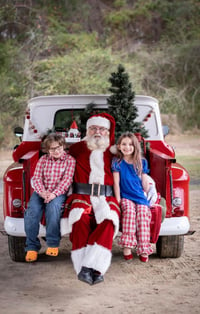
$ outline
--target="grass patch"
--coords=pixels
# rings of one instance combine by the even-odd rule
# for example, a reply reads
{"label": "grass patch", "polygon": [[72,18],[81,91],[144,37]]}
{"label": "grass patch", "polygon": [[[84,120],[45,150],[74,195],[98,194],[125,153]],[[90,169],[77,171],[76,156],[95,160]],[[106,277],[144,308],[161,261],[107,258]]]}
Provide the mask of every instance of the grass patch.
{"label": "grass patch", "polygon": [[193,189],[197,189],[197,186],[200,190],[200,158],[197,156],[178,156],[177,161],[179,163],[188,171],[190,178],[190,188]]}

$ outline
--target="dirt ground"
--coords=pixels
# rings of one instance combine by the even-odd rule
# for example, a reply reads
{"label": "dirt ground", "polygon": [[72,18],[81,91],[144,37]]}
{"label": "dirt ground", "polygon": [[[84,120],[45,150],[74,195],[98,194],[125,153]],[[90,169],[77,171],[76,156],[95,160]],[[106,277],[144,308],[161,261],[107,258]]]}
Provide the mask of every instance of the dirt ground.
{"label": "dirt ground", "polygon": [[[123,260],[121,251],[114,242],[112,263],[105,277],[105,282],[94,286],[90,286],[77,280],[70,258],[70,244],[68,238],[62,238],[60,254],[57,258],[45,256],[45,242],[43,246],[37,262],[32,264],[12,262],[8,254],[7,237],[0,234],[0,245],[1,249],[0,262],[0,310],[1,314],[40,314],[57,313],[80,314],[92,313],[103,314],[122,314],[145,313],[149,314],[172,313],[180,314],[184,313],[199,314],[200,308],[200,193],[194,186],[190,191],[191,230],[197,230],[193,235],[185,237],[184,253],[180,258],[174,259],[170,258],[160,259],[156,256],[156,251],[150,258],[149,263],[145,264],[140,262],[136,256],[128,263]],[[177,154],[183,151],[200,155],[200,141],[192,140],[192,136],[183,136],[171,135],[166,138],[175,148]],[[11,152],[0,152],[0,179],[11,158]],[[0,216],[0,229],[4,228],[2,210]],[[2,181],[1,183],[0,201],[2,205]]]}

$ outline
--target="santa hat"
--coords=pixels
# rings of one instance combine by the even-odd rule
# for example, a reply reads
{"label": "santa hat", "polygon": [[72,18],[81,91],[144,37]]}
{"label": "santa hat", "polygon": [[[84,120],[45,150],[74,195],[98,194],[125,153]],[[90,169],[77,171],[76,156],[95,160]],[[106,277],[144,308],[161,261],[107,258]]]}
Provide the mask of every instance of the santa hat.
{"label": "santa hat", "polygon": [[71,125],[70,128],[71,129],[78,129],[78,127],[76,121],[74,120]]}
{"label": "santa hat", "polygon": [[95,115],[94,115],[90,117],[87,121],[86,125],[86,129],[88,129],[90,126],[95,125],[100,127],[104,127],[108,129],[110,133],[110,145],[114,145],[115,143],[115,120],[110,114],[106,113],[100,113]]}

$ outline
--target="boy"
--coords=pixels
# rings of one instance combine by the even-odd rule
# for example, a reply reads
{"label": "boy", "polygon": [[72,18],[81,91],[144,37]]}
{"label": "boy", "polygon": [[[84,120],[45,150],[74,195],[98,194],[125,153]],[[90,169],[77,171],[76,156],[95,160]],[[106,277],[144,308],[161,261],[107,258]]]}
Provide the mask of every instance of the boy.
{"label": "boy", "polygon": [[40,158],[36,166],[33,178],[34,191],[30,199],[27,210],[26,210],[24,219],[26,236],[26,256],[25,258],[26,262],[33,262],[37,260],[39,249],[40,251],[41,245],[38,237],[39,229],[39,225],[44,212],[45,212],[46,226],[46,237],[47,247],[46,254],[52,256],[58,256],[58,249],[60,241],[60,220],[62,212],[62,206],[66,200],[67,192],[72,182],[75,166],[75,159],[65,152],[65,138],[55,133],[51,133],[44,139],[43,146],[47,153]]}

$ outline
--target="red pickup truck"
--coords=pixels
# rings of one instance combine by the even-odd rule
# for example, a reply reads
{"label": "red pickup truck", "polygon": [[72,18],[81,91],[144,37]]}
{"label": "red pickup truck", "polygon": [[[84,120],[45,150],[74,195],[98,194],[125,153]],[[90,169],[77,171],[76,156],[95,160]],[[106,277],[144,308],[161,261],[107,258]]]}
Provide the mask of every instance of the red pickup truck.
{"label": "red pickup truck", "polygon": [[[20,144],[16,146],[13,152],[13,162],[6,171],[3,178],[3,183],[4,193],[3,198],[4,228],[8,238],[9,253],[12,260],[17,261],[24,261],[25,252],[24,251],[25,242],[24,219],[24,213],[33,190],[31,183],[31,179],[33,175],[36,163],[42,152],[41,143],[41,139],[48,130],[52,130],[61,133],[65,136],[67,144],[71,144],[80,140],[80,132],[72,126],[72,121],[75,120],[78,127],[81,126],[81,117],[87,105],[91,103],[95,103],[95,108],[101,111],[106,111],[108,107],[107,102],[108,95],[62,95],[60,96],[44,96],[32,98],[28,103],[26,111],[24,128],[16,128],[16,135],[21,136],[21,140]],[[136,95],[134,103],[138,109],[138,121],[143,121],[144,125],[148,132],[149,137],[144,140],[146,149],[145,156],[148,161],[151,176],[155,183],[157,191],[161,198],[161,203],[164,209],[164,215],[159,233],[159,237],[156,245],[157,255],[160,257],[178,257],[182,255],[184,244],[184,236],[188,233],[190,228],[189,213],[189,177],[188,173],[180,164],[176,162],[174,149],[165,142],[158,101],[154,97]],[[39,236],[44,238],[46,232],[45,227],[41,222]]]}

